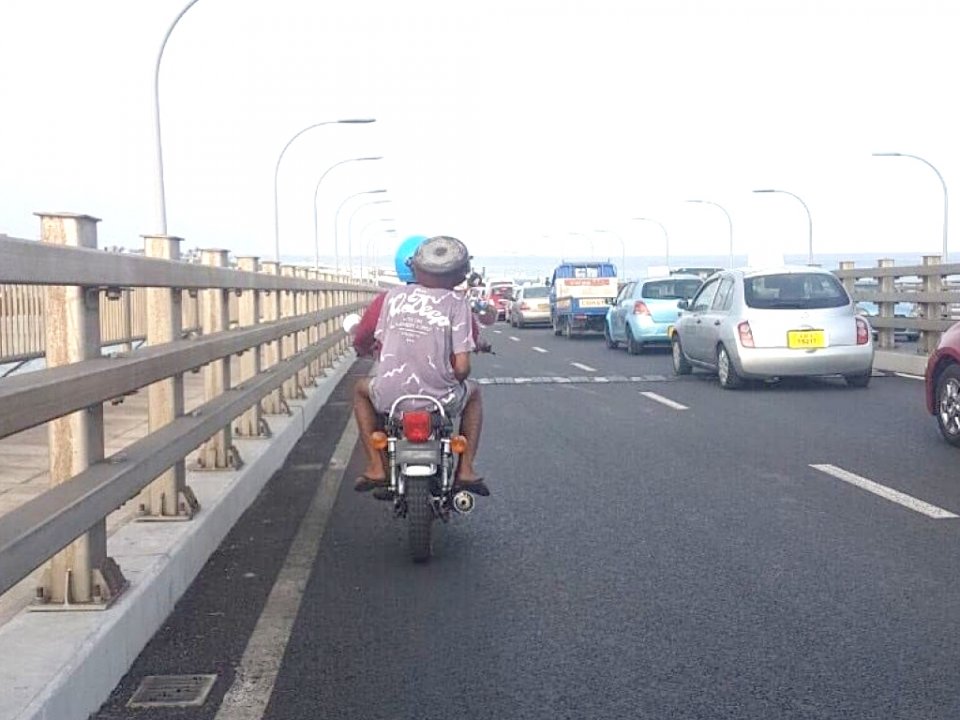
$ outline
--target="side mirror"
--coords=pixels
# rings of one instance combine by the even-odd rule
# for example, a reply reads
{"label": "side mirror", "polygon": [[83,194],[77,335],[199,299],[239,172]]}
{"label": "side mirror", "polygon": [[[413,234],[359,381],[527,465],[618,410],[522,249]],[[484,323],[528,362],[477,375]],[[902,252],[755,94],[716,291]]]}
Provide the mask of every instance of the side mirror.
{"label": "side mirror", "polygon": [[344,318],[342,322],[342,329],[349,334],[353,334],[361,319],[359,315],[355,313],[351,313]]}
{"label": "side mirror", "polygon": [[684,299],[677,302],[677,306],[679,310],[689,310],[689,300]]}

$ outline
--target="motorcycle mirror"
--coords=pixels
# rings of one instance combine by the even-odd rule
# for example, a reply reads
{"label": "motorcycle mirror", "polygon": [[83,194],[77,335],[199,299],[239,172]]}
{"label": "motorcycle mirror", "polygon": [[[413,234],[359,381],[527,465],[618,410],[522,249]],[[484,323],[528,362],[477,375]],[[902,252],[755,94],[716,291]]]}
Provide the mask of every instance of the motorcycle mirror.
{"label": "motorcycle mirror", "polygon": [[355,313],[350,313],[342,321],[342,329],[349,334],[353,333],[361,319],[359,315]]}

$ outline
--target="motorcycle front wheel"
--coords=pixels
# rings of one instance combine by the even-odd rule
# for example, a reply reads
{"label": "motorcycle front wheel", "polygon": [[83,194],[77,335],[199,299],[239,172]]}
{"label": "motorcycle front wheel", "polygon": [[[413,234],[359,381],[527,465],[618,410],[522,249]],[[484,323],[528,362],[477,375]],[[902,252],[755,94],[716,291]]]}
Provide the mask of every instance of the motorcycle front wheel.
{"label": "motorcycle front wheel", "polygon": [[407,477],[405,481],[406,489],[408,533],[410,553],[414,562],[421,563],[428,562],[432,554],[432,526],[434,515],[431,505],[430,478],[417,477],[413,478]]}

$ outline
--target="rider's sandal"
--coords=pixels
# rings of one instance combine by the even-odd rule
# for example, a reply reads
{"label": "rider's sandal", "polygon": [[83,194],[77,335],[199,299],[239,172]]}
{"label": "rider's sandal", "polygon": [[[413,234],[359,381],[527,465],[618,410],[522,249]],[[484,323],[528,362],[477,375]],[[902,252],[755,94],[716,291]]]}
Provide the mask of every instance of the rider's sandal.
{"label": "rider's sandal", "polygon": [[484,478],[481,477],[471,481],[466,481],[456,480],[453,488],[455,491],[464,490],[478,496],[487,497],[491,494],[484,481]]}
{"label": "rider's sandal", "polygon": [[386,478],[381,479],[371,478],[364,475],[360,475],[355,482],[354,490],[358,492],[367,492],[376,488],[386,486]]}

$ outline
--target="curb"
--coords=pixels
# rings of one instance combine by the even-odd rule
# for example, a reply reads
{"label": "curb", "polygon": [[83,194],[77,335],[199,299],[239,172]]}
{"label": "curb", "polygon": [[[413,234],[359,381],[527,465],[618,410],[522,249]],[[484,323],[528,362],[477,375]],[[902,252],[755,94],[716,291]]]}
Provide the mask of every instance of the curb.
{"label": "curb", "polygon": [[240,471],[188,473],[188,480],[202,507],[193,521],[178,523],[127,523],[110,537],[110,554],[117,560],[130,584],[116,604],[104,611],[50,613],[23,612],[0,628],[0,688],[0,720],[86,720],[109,696],[221,542],[277,470],[353,364],[355,357],[350,350],[315,387],[306,388],[307,399],[288,402],[293,415],[269,417],[273,436],[269,440],[234,438],[246,463]]}
{"label": "curb", "polygon": [[876,350],[874,358],[874,369],[889,372],[897,372],[920,376],[925,374],[928,356],[916,354],[885,350]]}

